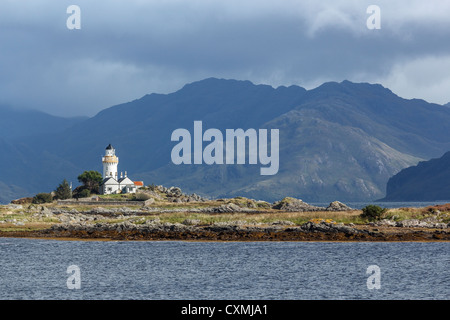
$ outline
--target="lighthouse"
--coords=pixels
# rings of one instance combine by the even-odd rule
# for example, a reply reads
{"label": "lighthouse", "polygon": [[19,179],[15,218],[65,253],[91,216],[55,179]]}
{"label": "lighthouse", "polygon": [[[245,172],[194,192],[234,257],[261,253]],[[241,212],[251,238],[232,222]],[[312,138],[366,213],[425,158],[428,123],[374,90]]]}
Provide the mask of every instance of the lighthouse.
{"label": "lighthouse", "polygon": [[102,158],[103,170],[103,180],[100,185],[99,190],[101,194],[133,193],[136,193],[137,189],[138,189],[144,186],[143,181],[133,181],[127,177],[127,171],[125,171],[125,176],[121,173],[119,178],[118,173],[118,167],[119,159],[115,154],[115,150],[110,143],[106,148],[105,154]]}
{"label": "lighthouse", "polygon": [[104,157],[102,157],[103,169],[103,178],[105,179],[110,177],[116,179],[114,180],[118,180],[118,164],[119,160],[117,156],[115,154],[115,150],[110,143],[106,148]]}

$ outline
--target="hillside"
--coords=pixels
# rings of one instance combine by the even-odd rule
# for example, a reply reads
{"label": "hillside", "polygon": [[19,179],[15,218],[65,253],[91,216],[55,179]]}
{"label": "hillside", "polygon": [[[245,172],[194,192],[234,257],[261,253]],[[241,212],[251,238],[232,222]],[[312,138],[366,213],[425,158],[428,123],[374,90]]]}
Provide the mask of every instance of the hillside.
{"label": "hillside", "polygon": [[[383,197],[388,179],[402,169],[440,155],[450,149],[450,109],[421,100],[404,100],[380,85],[345,81],[340,83],[329,82],[311,91],[297,86],[275,88],[265,85],[255,85],[248,81],[227,80],[211,78],[189,84],[174,93],[146,95],[139,99],[103,110],[94,117],[76,123],[54,134],[19,138],[12,144],[4,143],[11,151],[0,159],[0,165],[11,169],[0,174],[0,181],[23,188],[32,193],[52,190],[65,178],[77,185],[76,176],[85,170],[101,170],[101,157],[108,143],[114,144],[120,159],[119,171],[128,171],[130,178],[156,184],[178,186],[188,192],[215,197],[243,196],[271,201],[290,196],[309,201],[365,201]],[[171,134],[175,129],[184,128],[192,132],[195,119],[203,121],[204,130],[211,128],[224,129],[275,128],[280,130],[280,168],[278,174],[271,176],[259,176],[260,165],[173,165],[169,154],[176,143],[170,141]]]}
{"label": "hillside", "polygon": [[65,165],[70,168],[72,165],[52,154],[45,153],[41,153],[39,148],[34,148],[31,142],[37,137],[39,144],[45,144],[49,137],[56,135],[76,124],[86,120],[87,117],[66,118],[53,116],[40,111],[21,109],[15,109],[4,106],[0,106],[0,165],[2,169],[0,172],[0,203],[7,203],[11,200],[19,197],[30,196],[37,192],[41,186],[45,184],[46,179],[53,181],[58,180]]}
{"label": "hillside", "polygon": [[427,201],[446,200],[450,199],[450,152],[446,152],[442,157],[421,162],[416,166],[408,167],[389,179],[387,186],[387,194],[383,201]]}
{"label": "hillside", "polygon": [[53,134],[57,132],[60,132],[78,123],[87,119],[87,117],[83,117],[67,118],[50,115],[46,113],[34,110],[18,109],[14,109],[10,107],[0,105],[0,137],[7,140],[11,140],[28,136],[47,134]]}

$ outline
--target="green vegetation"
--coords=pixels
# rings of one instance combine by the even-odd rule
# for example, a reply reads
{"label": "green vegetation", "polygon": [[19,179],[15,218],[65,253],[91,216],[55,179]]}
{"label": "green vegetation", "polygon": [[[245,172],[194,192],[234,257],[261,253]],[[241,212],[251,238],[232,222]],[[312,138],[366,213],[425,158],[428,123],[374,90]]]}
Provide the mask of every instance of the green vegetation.
{"label": "green vegetation", "polygon": [[37,193],[33,198],[32,203],[35,204],[51,203],[53,200],[53,196],[49,193]]}
{"label": "green vegetation", "polygon": [[88,189],[83,189],[78,192],[77,192],[76,196],[73,197],[80,198],[86,198],[90,196],[91,194],[90,190]]}
{"label": "green vegetation", "polygon": [[136,193],[134,197],[134,200],[139,201],[145,201],[150,199],[152,197],[148,194],[144,193]]}
{"label": "green vegetation", "polygon": [[83,189],[87,189],[92,193],[98,194],[99,187],[103,179],[101,173],[100,173],[96,171],[84,171],[83,173],[78,176],[78,181],[83,184]]}
{"label": "green vegetation", "polygon": [[362,210],[361,218],[368,219],[369,221],[373,221],[380,220],[383,216],[384,212],[385,214],[387,210],[386,208],[381,208],[380,206],[374,205],[369,205],[365,207]]}
{"label": "green vegetation", "polygon": [[232,203],[237,205],[242,208],[256,208],[267,209],[271,208],[271,204],[265,201],[258,201],[244,197],[239,196],[228,200],[227,203]]}
{"label": "green vegetation", "polygon": [[68,199],[72,198],[72,191],[70,186],[66,179],[64,179],[62,183],[57,187],[54,193],[55,193],[55,199],[59,199],[61,200]]}
{"label": "green vegetation", "polygon": [[121,193],[119,194],[113,194],[101,195],[98,197],[102,200],[104,200],[109,201],[107,200],[115,201],[119,201],[134,200],[132,199],[136,196],[134,194],[130,193]]}

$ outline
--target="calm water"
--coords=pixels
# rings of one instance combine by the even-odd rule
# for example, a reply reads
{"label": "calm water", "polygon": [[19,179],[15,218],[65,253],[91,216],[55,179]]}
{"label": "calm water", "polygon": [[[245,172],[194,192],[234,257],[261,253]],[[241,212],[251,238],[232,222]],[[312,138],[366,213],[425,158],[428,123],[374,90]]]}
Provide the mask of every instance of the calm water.
{"label": "calm water", "polygon": [[[449,255],[450,243],[332,243],[310,242],[184,242],[180,241],[118,242],[89,242],[0,238],[0,299],[216,299],[284,299],[449,299],[450,288]],[[370,265],[377,265],[380,269],[380,289],[368,290],[366,269]],[[67,267],[76,264],[80,270],[81,288],[69,290],[67,286]]]}

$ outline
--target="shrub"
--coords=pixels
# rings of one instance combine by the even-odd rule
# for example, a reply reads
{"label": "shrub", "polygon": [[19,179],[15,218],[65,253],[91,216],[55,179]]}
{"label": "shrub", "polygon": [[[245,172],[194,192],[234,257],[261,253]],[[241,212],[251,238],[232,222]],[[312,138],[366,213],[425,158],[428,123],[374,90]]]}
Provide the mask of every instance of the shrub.
{"label": "shrub", "polygon": [[53,198],[51,194],[49,193],[37,193],[33,198],[32,203],[34,204],[51,203],[53,200]]}
{"label": "shrub", "polygon": [[384,208],[379,207],[381,206],[373,205],[368,205],[361,210],[363,211],[361,215],[362,218],[366,218],[370,221],[380,220],[383,215],[386,211],[388,209]]}
{"label": "shrub", "polygon": [[78,193],[77,193],[76,197],[79,198],[86,198],[90,196],[91,194],[90,190],[88,189],[83,189]]}
{"label": "shrub", "polygon": [[102,174],[96,171],[84,171],[83,173],[78,176],[78,181],[84,185],[85,189],[89,189],[91,193],[97,193],[99,188],[99,185],[102,183],[103,179]]}
{"label": "shrub", "polygon": [[65,178],[62,183],[57,187],[54,193],[55,193],[55,198],[58,199],[65,200],[63,199],[68,199],[72,198],[72,191],[71,187]]}
{"label": "shrub", "polygon": [[134,200],[141,201],[145,201],[151,198],[152,197],[148,194],[144,193],[137,193],[134,198],[136,199]]}

